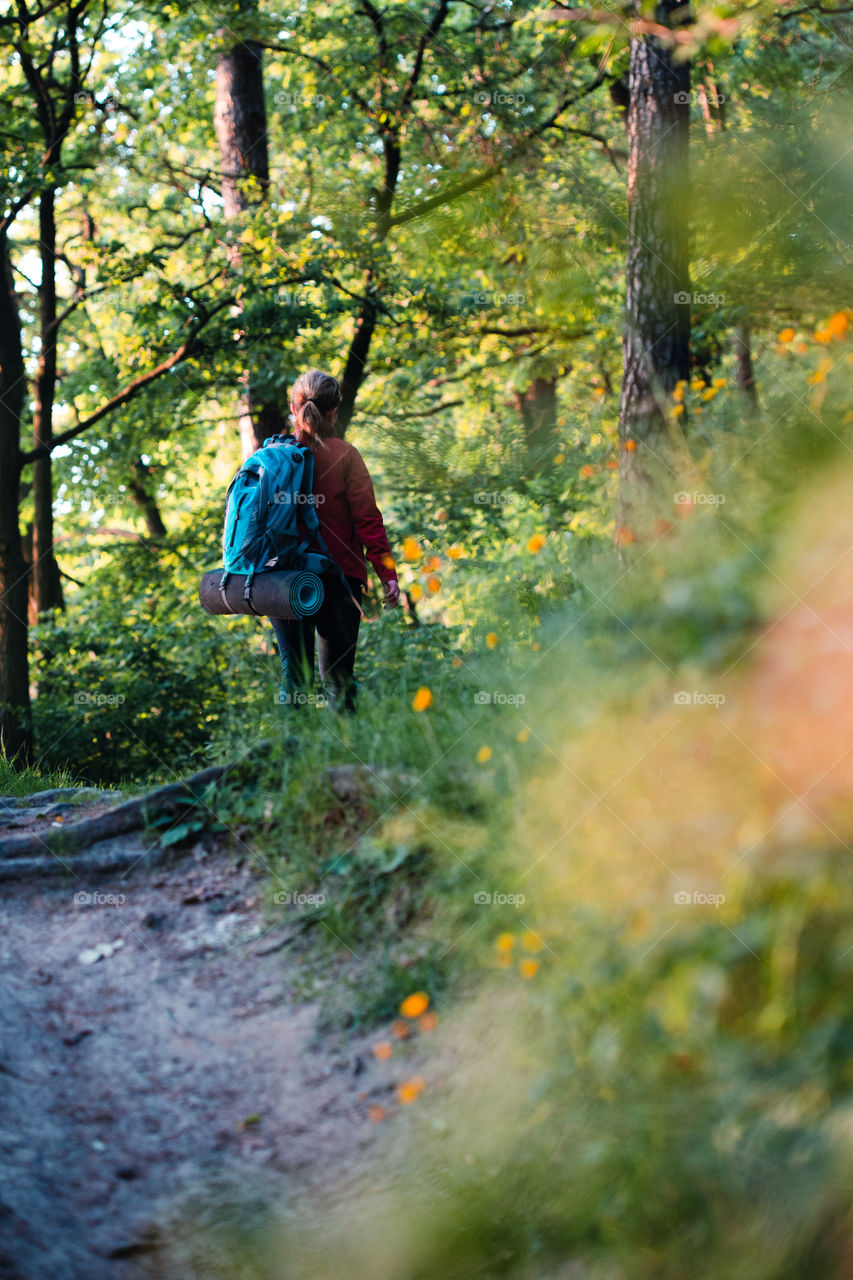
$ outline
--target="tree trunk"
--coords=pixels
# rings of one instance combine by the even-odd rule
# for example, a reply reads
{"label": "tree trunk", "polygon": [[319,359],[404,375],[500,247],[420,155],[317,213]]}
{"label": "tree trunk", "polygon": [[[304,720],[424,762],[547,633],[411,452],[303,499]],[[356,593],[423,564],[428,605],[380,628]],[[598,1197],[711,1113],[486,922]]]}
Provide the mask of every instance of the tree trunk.
{"label": "tree trunk", "polygon": [[155,498],[148,487],[148,482],[153,470],[139,458],[134,465],[134,473],[128,482],[128,491],[142,514],[150,538],[156,541],[165,538],[168,533]]}
{"label": "tree trunk", "polygon": [[526,444],[531,460],[532,470],[544,470],[556,451],[557,412],[556,379],[538,377],[523,393],[519,392],[515,395],[516,407],[521,415],[524,427]]}
{"label": "tree trunk", "polygon": [[20,440],[21,419],[26,387],[20,325],[6,233],[0,233],[0,747],[7,758],[17,757],[21,765],[32,761],[32,737],[28,669],[27,576],[22,552],[19,523]]}
{"label": "tree trunk", "polygon": [[[628,146],[628,225],[626,267],[626,316],[623,343],[623,379],[619,431],[620,484],[616,535],[626,542],[641,534],[643,525],[656,515],[654,491],[672,478],[665,456],[668,425],[667,399],[678,381],[689,378],[690,301],[687,180],[690,74],[687,62],[675,62],[673,46],[652,35],[640,34],[631,39],[629,73]],[[660,25],[675,26],[687,13],[687,5],[667,0],[657,9],[656,20]]]}
{"label": "tree trunk", "polygon": [[[220,55],[217,67],[214,121],[221,156],[224,217],[227,222],[237,221],[250,206],[266,199],[269,187],[269,170],[266,117],[263,86],[262,50],[255,42],[240,42]],[[244,328],[240,336],[241,346],[247,351],[247,364],[243,375],[239,421],[241,442],[244,458],[262,445],[264,437],[283,430],[285,417],[280,406],[274,403],[260,403],[253,394],[251,370],[248,361],[249,336]],[[239,274],[243,268],[240,250],[236,243],[231,245],[229,256],[232,269]],[[232,311],[236,321],[242,313],[242,305],[237,304]]]}
{"label": "tree trunk", "polygon": [[[50,445],[57,374],[56,238],[55,191],[50,186],[41,193],[39,204],[39,224],[41,275],[39,294],[40,326],[40,349],[35,382],[34,447]],[[36,617],[48,610],[62,607],[63,599],[59,568],[53,553],[54,534],[53,515],[52,459],[49,453],[33,462],[34,514],[30,587],[32,610]]]}
{"label": "tree trunk", "polygon": [[751,329],[748,323],[735,328],[733,342],[737,363],[737,385],[749,400],[753,406],[757,404],[757,393],[752,360],[751,339]]}

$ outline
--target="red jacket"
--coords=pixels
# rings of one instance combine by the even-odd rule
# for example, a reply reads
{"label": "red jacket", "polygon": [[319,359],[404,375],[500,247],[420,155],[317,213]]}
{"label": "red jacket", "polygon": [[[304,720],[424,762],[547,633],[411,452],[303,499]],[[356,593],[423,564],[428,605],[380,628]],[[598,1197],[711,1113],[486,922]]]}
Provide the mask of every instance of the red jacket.
{"label": "red jacket", "polygon": [[352,445],[336,436],[313,443],[314,460],[314,490],[321,531],[332,557],[346,575],[368,583],[363,548],[383,584],[396,577],[396,566],[391,554],[382,516],[377,506],[373,486],[366,466],[358,450]]}

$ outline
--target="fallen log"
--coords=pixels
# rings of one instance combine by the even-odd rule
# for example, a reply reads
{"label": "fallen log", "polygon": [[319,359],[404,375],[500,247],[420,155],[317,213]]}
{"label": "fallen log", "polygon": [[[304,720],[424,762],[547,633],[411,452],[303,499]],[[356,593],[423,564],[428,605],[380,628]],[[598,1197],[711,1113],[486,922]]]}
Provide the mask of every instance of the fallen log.
{"label": "fallen log", "polygon": [[[23,859],[43,859],[45,868],[53,861],[61,869],[61,859],[104,839],[146,827],[157,819],[173,813],[183,818],[199,806],[202,793],[209,783],[220,780],[243,761],[237,760],[225,765],[209,767],[185,779],[165,785],[98,815],[65,825],[55,825],[40,832],[28,832],[0,839],[0,865],[9,865]],[[270,742],[262,742],[254,749],[261,752],[270,748]],[[39,869],[33,864],[25,874],[32,874]],[[9,878],[9,872],[0,874],[0,878]]]}

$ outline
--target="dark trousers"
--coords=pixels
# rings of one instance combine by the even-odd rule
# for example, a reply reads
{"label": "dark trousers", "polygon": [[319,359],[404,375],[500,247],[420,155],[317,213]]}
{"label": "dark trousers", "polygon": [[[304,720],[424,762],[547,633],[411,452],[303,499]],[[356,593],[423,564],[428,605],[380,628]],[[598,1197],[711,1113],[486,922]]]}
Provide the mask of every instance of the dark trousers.
{"label": "dark trousers", "polygon": [[[277,641],[282,667],[282,689],[294,706],[311,694],[314,678],[315,630],[319,639],[318,652],[320,674],[330,703],[353,711],[355,707],[355,685],[353,673],[361,613],[337,575],[323,575],[325,594],[324,602],[318,613],[309,619],[293,620],[270,619]],[[346,577],[353,596],[360,605],[362,594],[362,583],[356,578]]]}

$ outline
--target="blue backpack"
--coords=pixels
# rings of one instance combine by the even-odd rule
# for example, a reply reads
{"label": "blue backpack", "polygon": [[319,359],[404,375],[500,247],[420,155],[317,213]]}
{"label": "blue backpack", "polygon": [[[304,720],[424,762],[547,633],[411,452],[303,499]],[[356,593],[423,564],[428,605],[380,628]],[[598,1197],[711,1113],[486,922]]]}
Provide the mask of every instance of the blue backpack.
{"label": "blue backpack", "polygon": [[[222,592],[231,574],[248,575],[243,596],[251,605],[251,586],[255,574],[273,569],[314,572],[319,575],[333,570],[343,576],[330,555],[321,534],[313,493],[314,459],[312,449],[298,443],[292,435],[275,435],[265,439],[263,447],[248,457],[233,479],[227,492],[223,545],[223,576],[219,587]],[[311,541],[321,550],[312,550]]]}

